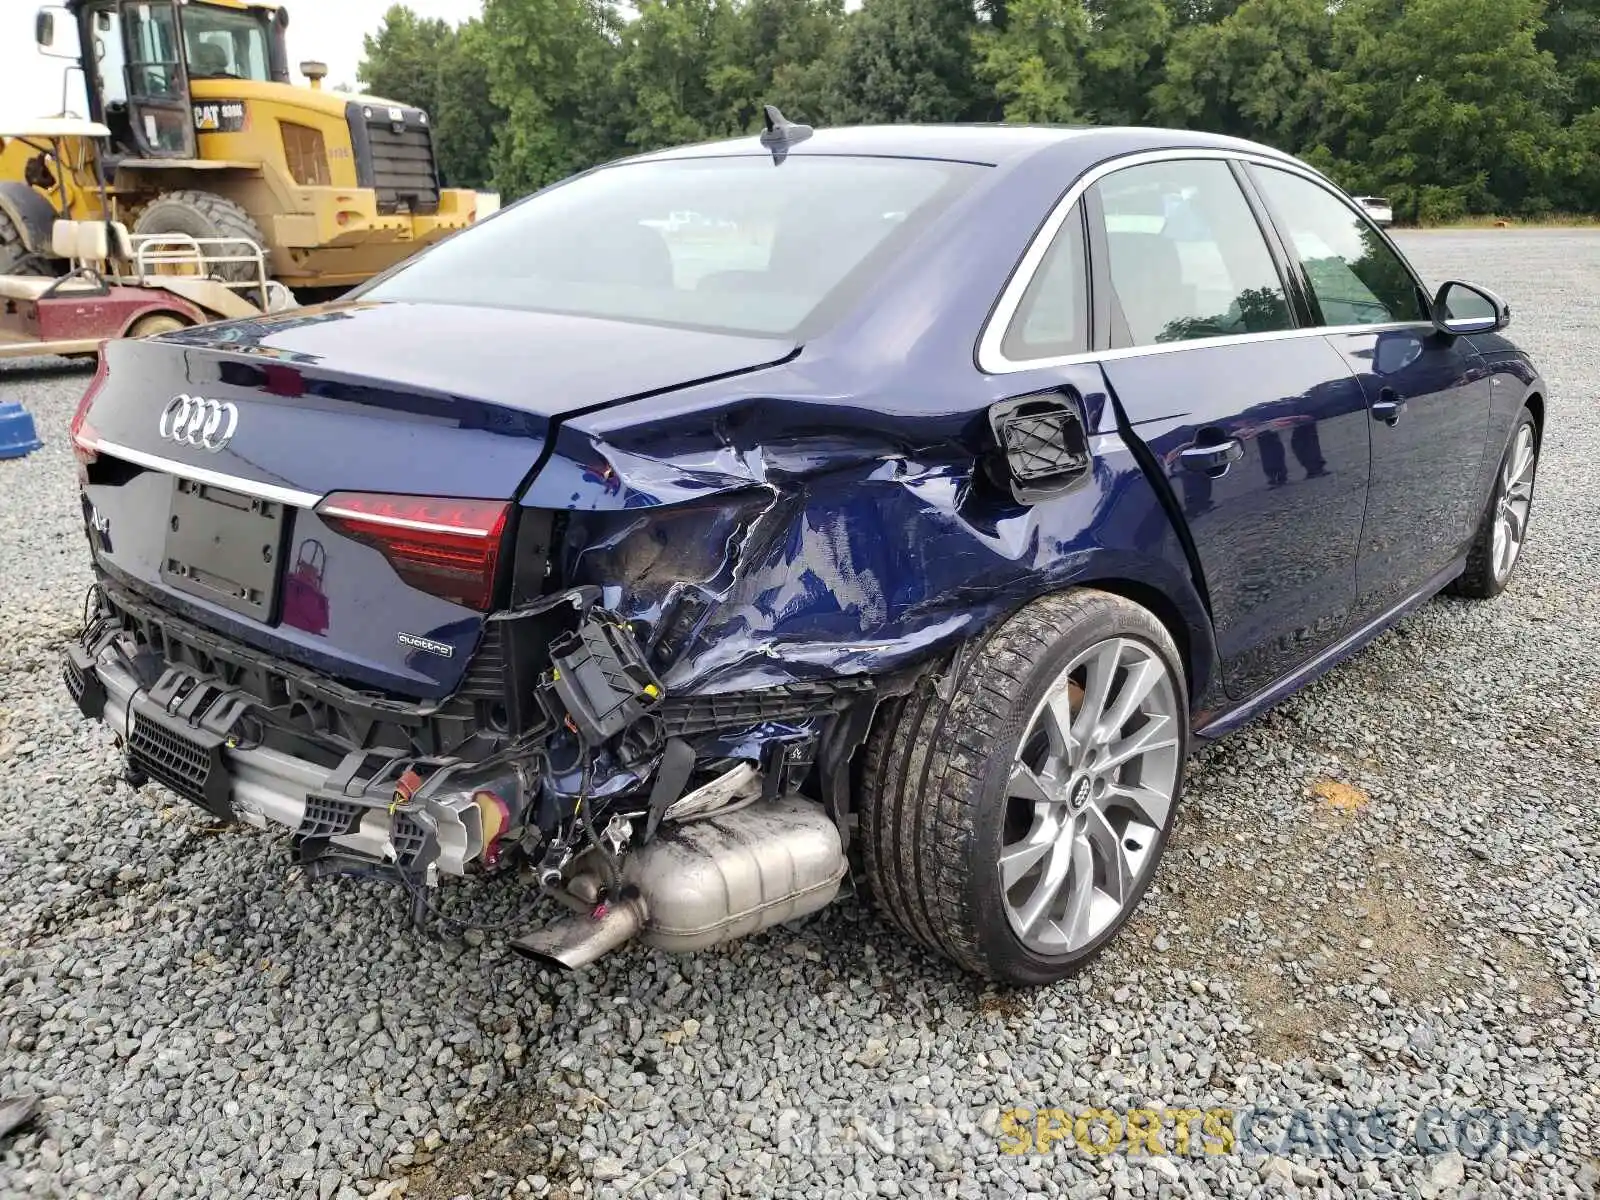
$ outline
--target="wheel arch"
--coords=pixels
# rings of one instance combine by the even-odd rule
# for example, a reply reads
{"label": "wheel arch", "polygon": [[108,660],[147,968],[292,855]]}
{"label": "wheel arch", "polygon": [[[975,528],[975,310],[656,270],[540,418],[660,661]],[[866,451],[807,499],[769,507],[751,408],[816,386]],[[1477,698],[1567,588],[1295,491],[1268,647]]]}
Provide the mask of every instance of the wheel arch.
{"label": "wheel arch", "polygon": [[1535,434],[1541,444],[1545,426],[1546,410],[1544,397],[1539,387],[1535,386],[1529,390],[1524,399],[1524,404],[1529,410],[1533,416],[1535,425]]}
{"label": "wheel arch", "polygon": [[1205,610],[1195,595],[1187,607],[1161,587],[1148,581],[1117,577],[1076,580],[1071,587],[1092,588],[1117,595],[1139,605],[1152,613],[1171,635],[1182,659],[1191,707],[1199,701],[1213,681],[1214,643],[1208,622],[1202,619]]}
{"label": "wheel arch", "polygon": [[1144,571],[1132,572],[1123,556],[1104,552],[1116,561],[1102,564],[1092,556],[1085,570],[1058,584],[1033,591],[998,613],[982,627],[971,632],[955,649],[946,650],[927,659],[911,674],[937,672],[965,647],[979,646],[1029,606],[1049,597],[1076,590],[1098,590],[1119,596],[1145,608],[1157,618],[1172,637],[1182,659],[1191,706],[1195,707],[1217,680],[1215,643],[1208,612],[1197,592],[1165,564],[1153,561],[1143,563]]}

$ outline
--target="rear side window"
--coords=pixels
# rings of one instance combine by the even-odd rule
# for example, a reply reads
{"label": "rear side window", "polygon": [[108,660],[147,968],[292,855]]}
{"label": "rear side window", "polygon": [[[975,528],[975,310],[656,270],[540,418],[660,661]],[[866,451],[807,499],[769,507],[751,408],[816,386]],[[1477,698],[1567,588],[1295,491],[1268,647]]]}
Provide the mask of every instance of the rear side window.
{"label": "rear side window", "polygon": [[1173,160],[1128,167],[1110,174],[1097,185],[1104,220],[1116,319],[1125,326],[1114,340],[1134,346],[1290,329],[1294,324],[1283,285],[1262,232],[1227,163],[1217,160]]}
{"label": "rear side window", "polygon": [[1002,342],[1002,353],[1013,362],[1085,352],[1088,345],[1086,262],[1081,205],[1074,205],[1032,278]]}
{"label": "rear side window", "polygon": [[1416,283],[1404,263],[1377,231],[1346,202],[1310,179],[1272,168],[1256,167],[1255,176],[1303,268],[1326,326],[1347,326],[1426,320],[1425,310]]}
{"label": "rear side window", "polygon": [[364,293],[365,298],[522,309],[707,329],[738,334],[800,337],[829,323],[952,200],[982,176],[985,166],[928,160],[790,155],[780,163],[762,155],[623,164],[595,171],[525,201],[437,246]]}

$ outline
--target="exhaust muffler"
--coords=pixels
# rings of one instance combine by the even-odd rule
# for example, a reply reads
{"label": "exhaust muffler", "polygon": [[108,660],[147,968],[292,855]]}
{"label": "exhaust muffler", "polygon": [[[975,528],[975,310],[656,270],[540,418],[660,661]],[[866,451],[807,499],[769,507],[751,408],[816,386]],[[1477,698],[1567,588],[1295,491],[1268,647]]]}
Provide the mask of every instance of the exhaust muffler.
{"label": "exhaust muffler", "polygon": [[[546,966],[577,970],[637,936],[647,945],[673,952],[693,952],[816,912],[835,899],[847,867],[839,831],[820,805],[797,795],[688,821],[663,823],[655,839],[622,860],[623,893],[600,911],[567,914],[510,942],[513,950]],[[581,876],[572,885],[573,892],[588,894],[597,882]]]}

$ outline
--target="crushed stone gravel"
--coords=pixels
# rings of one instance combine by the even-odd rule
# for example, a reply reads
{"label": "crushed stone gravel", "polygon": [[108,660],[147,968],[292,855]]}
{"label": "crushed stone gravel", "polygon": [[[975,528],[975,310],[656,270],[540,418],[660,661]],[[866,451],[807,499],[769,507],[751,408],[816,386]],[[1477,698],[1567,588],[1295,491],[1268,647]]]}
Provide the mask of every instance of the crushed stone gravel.
{"label": "crushed stone gravel", "polygon": [[[0,399],[21,399],[38,418],[46,448],[0,469],[0,1097],[38,1093],[39,1119],[0,1143],[0,1197],[310,1197],[933,1196],[1593,1196],[1600,1152],[1600,865],[1593,785],[1600,762],[1600,338],[1600,234],[1587,230],[1401,234],[1403,246],[1429,279],[1468,278],[1505,294],[1551,388],[1532,534],[1515,584],[1495,603],[1437,599],[1314,686],[1194,761],[1184,812],[1154,890],[1123,937],[1079,980],[1026,994],[982,987],[907,944],[861,903],[847,899],[808,924],[686,959],[627,948],[577,977],[544,977],[507,952],[503,935],[424,936],[409,929],[403,896],[356,880],[309,886],[265,835],[217,827],[159,786],[129,791],[108,733],[79,719],[59,683],[58,651],[76,627],[89,579],[65,428],[87,376],[51,362],[0,367]],[[1230,1148],[1197,1121],[1184,1154],[1169,1123],[1160,1156],[1128,1153],[1131,1109],[1273,1111]],[[1331,1120],[1387,1112],[1402,1135],[1379,1152]],[[450,898],[497,921],[536,908],[504,891]],[[1019,1132],[1055,1138],[1048,1153],[1014,1154]]]}

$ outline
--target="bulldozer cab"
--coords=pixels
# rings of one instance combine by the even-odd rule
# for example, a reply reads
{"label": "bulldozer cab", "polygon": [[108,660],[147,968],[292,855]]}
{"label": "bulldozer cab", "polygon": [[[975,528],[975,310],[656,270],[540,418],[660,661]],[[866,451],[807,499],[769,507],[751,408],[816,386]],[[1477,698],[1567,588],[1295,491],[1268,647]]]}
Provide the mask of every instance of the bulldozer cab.
{"label": "bulldozer cab", "polygon": [[283,9],[233,0],[198,0],[181,6],[173,0],[79,0],[39,10],[36,32],[40,50],[55,56],[76,58],[83,77],[90,117],[111,128],[110,158],[196,159],[196,130],[224,130],[236,114],[223,111],[226,106],[196,101],[190,91],[190,79],[229,79],[288,82],[283,37],[286,13]]}
{"label": "bulldozer cab", "polygon": [[[43,54],[68,61],[66,85],[82,80],[83,100],[63,99],[62,112],[77,110],[111,130],[107,144],[90,147],[56,188],[25,148],[0,149],[0,274],[51,259],[49,220],[69,206],[130,225],[134,233],[251,241],[264,248],[272,278],[308,293],[338,294],[473,222],[477,200],[472,190],[447,187],[439,174],[428,113],[401,101],[322,89],[327,67],[313,60],[299,64],[305,85],[291,80],[286,43],[287,11],[269,0],[66,0],[39,10],[35,37]],[[235,263],[238,281],[248,281],[246,268]]]}

